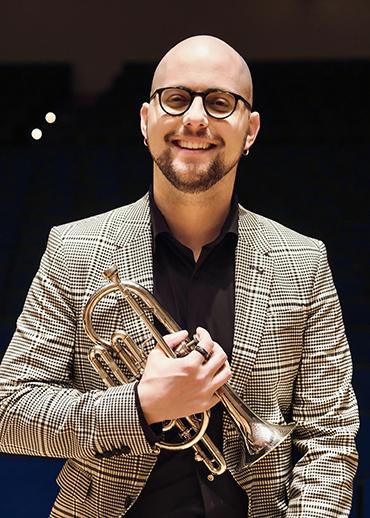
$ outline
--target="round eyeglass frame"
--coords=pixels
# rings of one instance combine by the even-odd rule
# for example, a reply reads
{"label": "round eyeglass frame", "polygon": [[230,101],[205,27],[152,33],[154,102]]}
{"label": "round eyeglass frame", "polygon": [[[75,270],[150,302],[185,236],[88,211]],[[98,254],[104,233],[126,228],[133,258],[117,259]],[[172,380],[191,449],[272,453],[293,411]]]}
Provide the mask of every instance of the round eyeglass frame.
{"label": "round eyeglass frame", "polygon": [[[236,108],[238,101],[242,101],[249,111],[252,111],[252,105],[243,97],[238,94],[220,89],[210,89],[203,91],[195,91],[189,88],[182,86],[172,86],[170,87],[165,87],[156,89],[150,97],[150,102],[157,94],[159,99],[159,103],[163,111],[167,114],[174,117],[183,115],[189,110],[193,103],[195,97],[199,95],[202,99],[203,107],[208,116],[217,119],[224,119],[230,117],[234,112]],[[210,94],[215,92],[226,93],[234,97],[235,103],[232,111],[226,115],[220,116],[214,115],[209,112],[206,106],[205,102],[205,98]],[[189,104],[186,109],[180,112],[175,114],[167,111],[162,103],[162,93],[166,90],[170,89],[186,91],[190,96],[190,100]]]}

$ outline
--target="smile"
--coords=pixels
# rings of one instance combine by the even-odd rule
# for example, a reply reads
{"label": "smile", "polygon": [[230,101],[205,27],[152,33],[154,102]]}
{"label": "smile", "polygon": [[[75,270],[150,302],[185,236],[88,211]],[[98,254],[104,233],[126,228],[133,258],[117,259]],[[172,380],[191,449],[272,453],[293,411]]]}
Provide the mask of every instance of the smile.
{"label": "smile", "polygon": [[209,143],[203,142],[194,142],[182,140],[178,140],[180,141],[174,141],[174,144],[178,147],[183,148],[181,149],[200,150],[207,150],[213,147],[214,147],[214,145]]}

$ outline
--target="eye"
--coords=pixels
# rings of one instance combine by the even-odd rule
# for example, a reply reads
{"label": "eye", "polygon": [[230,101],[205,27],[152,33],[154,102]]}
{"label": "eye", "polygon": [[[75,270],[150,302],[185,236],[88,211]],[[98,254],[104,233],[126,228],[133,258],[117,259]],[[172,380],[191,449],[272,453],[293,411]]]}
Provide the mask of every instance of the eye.
{"label": "eye", "polygon": [[235,104],[234,96],[226,92],[210,92],[206,97],[206,102],[208,110],[212,112],[221,113],[219,114],[231,112],[234,108]]}
{"label": "eye", "polygon": [[176,108],[180,109],[188,105],[190,98],[189,94],[183,90],[177,89],[169,89],[162,92],[162,103],[166,106],[172,108]]}

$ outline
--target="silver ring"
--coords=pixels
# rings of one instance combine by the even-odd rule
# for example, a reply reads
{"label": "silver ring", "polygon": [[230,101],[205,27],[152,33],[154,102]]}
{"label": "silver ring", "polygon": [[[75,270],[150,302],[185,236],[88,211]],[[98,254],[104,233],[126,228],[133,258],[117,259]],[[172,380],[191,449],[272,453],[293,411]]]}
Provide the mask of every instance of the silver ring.
{"label": "silver ring", "polygon": [[195,350],[202,355],[206,363],[209,359],[210,359],[211,355],[207,350],[198,344],[194,347],[194,351]]}

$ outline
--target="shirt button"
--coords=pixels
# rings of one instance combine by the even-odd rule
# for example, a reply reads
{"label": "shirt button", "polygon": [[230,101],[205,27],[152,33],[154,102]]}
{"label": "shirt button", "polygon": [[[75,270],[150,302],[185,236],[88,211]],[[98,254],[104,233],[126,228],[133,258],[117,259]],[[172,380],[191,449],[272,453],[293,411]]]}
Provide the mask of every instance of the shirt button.
{"label": "shirt button", "polygon": [[125,502],[125,508],[128,509],[131,505],[133,503],[134,499],[132,496],[128,495],[127,497],[126,495]]}

